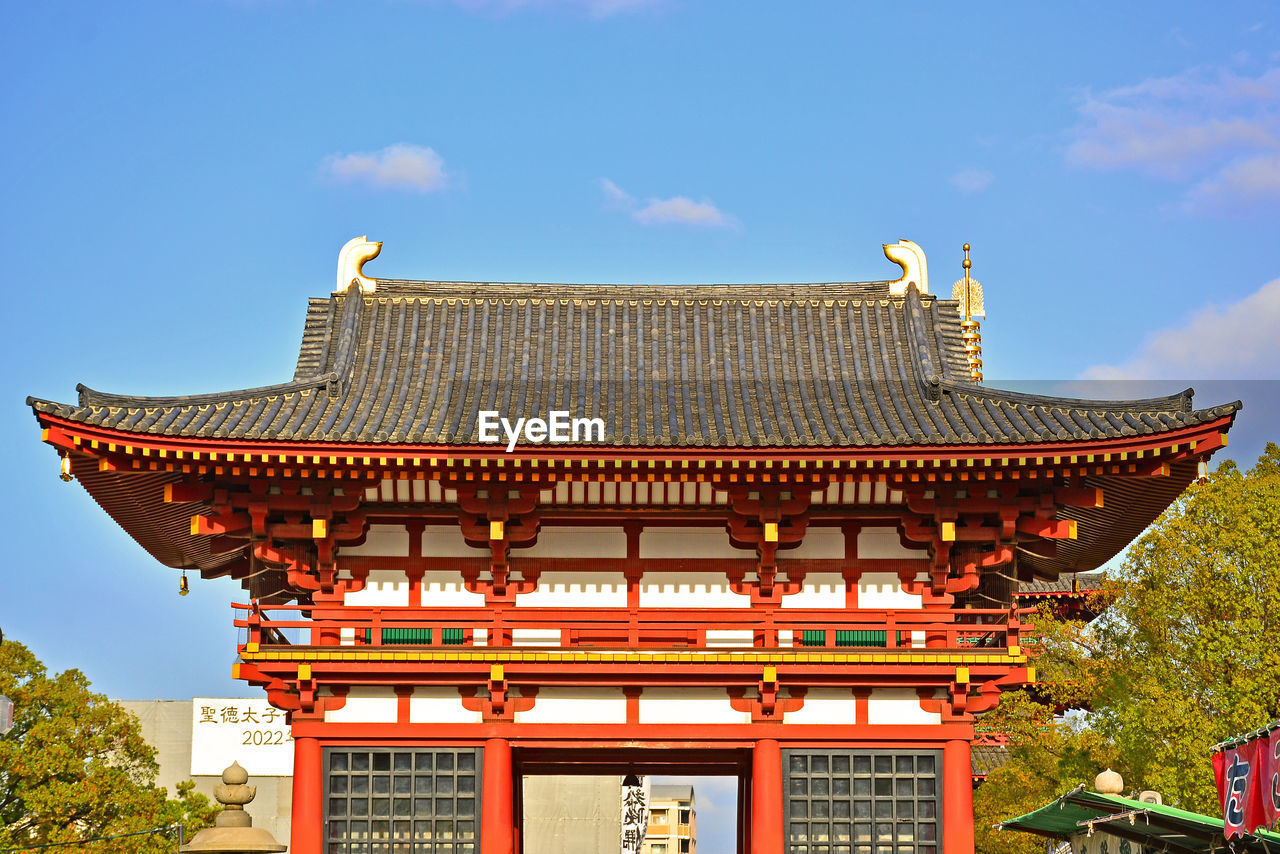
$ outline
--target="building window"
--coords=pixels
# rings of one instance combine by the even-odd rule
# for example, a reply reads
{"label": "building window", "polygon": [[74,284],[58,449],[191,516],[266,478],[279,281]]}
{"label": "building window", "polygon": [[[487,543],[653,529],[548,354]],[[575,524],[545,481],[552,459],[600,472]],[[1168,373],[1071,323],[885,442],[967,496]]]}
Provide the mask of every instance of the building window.
{"label": "building window", "polygon": [[899,753],[874,751],[841,751],[819,752],[784,750],[784,780],[789,848],[791,852],[832,851],[872,852],[880,850],[914,854],[940,854],[940,819],[939,752],[931,751]]}
{"label": "building window", "polygon": [[480,749],[407,750],[331,748],[326,750],[325,801],[325,822],[326,850],[353,854],[381,854],[402,848],[417,854],[475,854],[478,850]]}

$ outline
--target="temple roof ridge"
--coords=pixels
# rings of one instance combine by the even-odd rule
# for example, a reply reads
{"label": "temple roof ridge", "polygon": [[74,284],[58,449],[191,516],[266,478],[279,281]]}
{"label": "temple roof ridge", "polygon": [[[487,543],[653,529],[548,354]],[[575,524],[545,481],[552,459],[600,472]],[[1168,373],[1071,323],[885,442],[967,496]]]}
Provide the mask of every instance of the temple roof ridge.
{"label": "temple roof ridge", "polygon": [[196,395],[142,396],[106,393],[80,385],[78,406],[28,398],[36,412],[127,432],[200,438],[474,446],[479,443],[476,420],[482,408],[530,418],[556,409],[605,420],[609,447],[812,448],[1071,442],[1157,434],[1231,415],[1240,402],[1195,411],[1190,391],[1140,400],[1081,400],[996,389],[969,381],[956,302],[922,292],[912,281],[896,296],[887,281],[737,285],[583,285],[378,279],[370,291],[353,281],[346,291],[309,301],[295,378],[279,384]]}

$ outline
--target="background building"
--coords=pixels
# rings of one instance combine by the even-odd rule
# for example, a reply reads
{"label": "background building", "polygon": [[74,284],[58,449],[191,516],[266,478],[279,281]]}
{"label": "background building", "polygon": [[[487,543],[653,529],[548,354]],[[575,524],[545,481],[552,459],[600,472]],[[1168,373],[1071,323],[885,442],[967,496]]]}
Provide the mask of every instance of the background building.
{"label": "background building", "polygon": [[[220,775],[208,774],[192,775],[195,703],[191,700],[118,700],[119,704],[139,718],[143,739],[156,748],[159,767],[157,784],[165,787],[171,796],[175,796],[177,783],[190,779],[195,781],[197,791],[213,800],[213,787],[221,781]],[[289,844],[292,800],[292,776],[270,776],[257,773],[246,756],[228,755],[220,760],[224,766],[238,760],[251,774],[250,784],[257,786],[257,795],[247,809],[256,827],[266,829],[282,844]]]}
{"label": "background building", "polygon": [[651,789],[650,818],[644,845],[642,849],[643,854],[697,854],[697,831],[694,787],[686,785],[672,785],[654,784]]}

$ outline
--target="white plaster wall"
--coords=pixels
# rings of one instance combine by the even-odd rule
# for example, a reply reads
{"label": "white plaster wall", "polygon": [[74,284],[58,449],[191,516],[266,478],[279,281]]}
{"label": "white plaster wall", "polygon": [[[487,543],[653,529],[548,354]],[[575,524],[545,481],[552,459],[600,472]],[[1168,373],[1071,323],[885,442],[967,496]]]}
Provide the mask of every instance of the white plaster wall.
{"label": "white plaster wall", "polygon": [[344,604],[350,606],[406,607],[409,603],[409,582],[404,572],[386,570],[371,570],[368,575],[365,586],[362,590],[344,594]]}
{"label": "white plaster wall", "polygon": [[849,688],[833,688],[815,687],[808,690],[801,709],[784,713],[784,724],[853,724],[856,720],[856,700]]}
{"label": "white plaster wall", "polygon": [[844,559],[844,533],[838,528],[819,528],[810,526],[806,531],[800,545],[793,549],[779,550],[778,558],[811,559]]}
{"label": "white plaster wall", "polygon": [[682,527],[646,527],[639,537],[639,553],[641,558],[705,558],[738,559],[754,557],[754,551],[734,548],[730,543],[727,532],[722,528]]}
{"label": "white plaster wall", "polygon": [[750,648],[754,646],[754,631],[750,629],[741,630],[736,629],[732,630],[706,630],[707,648],[744,647]]}
{"label": "white plaster wall", "polygon": [[392,556],[401,557],[408,556],[409,536],[406,529],[399,525],[371,525],[366,535],[365,542],[358,546],[342,546],[339,551],[340,556]]}
{"label": "white plaster wall", "polygon": [[561,633],[559,629],[531,629],[513,628],[512,633],[512,643],[516,646],[550,646],[557,647],[561,645]]}
{"label": "white plaster wall", "polygon": [[896,528],[890,527],[877,527],[860,530],[857,542],[857,556],[862,559],[923,559],[928,557],[927,550],[911,550],[903,547]]}
{"label": "white plaster wall", "polygon": [[515,712],[515,723],[609,724],[624,724],[626,720],[626,699],[621,689],[581,687],[573,688],[545,688],[540,688],[533,709]]}
{"label": "white plaster wall", "polygon": [[835,573],[811,573],[806,576],[802,591],[783,597],[781,604],[781,608],[844,608],[846,599],[845,594],[845,583],[841,574]]}
{"label": "white plaster wall", "polygon": [[460,528],[454,524],[446,526],[428,526],[424,529],[422,543],[423,556],[432,557],[488,557],[490,553],[487,548],[473,548],[467,545]]}
{"label": "white plaster wall", "polygon": [[619,559],[626,557],[626,534],[622,528],[600,527],[544,527],[540,529],[537,543],[531,547],[513,550],[513,556],[524,557],[549,557]]}
{"label": "white plaster wall", "polygon": [[922,605],[922,596],[903,592],[897,573],[869,572],[861,575],[858,582],[858,608],[877,609],[920,609]]}
{"label": "white plaster wall", "polygon": [[915,688],[875,688],[868,701],[868,723],[887,725],[921,725],[940,724],[941,714],[927,712],[922,709]]}
{"label": "white plaster wall", "polygon": [[397,719],[397,699],[391,687],[375,686],[352,686],[349,691],[345,705],[339,710],[325,710],[325,721],[339,723],[395,723]]}
{"label": "white plaster wall", "polygon": [[727,579],[721,573],[649,573],[640,580],[640,607],[688,608],[695,607],[750,607],[750,595],[734,593],[729,587]]}
{"label": "white plaster wall", "polygon": [[461,573],[444,571],[425,572],[422,581],[422,604],[426,607],[483,607],[485,603],[483,594],[466,590]]}
{"label": "white plaster wall", "polygon": [[639,700],[639,723],[658,724],[730,724],[751,723],[750,712],[740,712],[732,708],[727,695],[723,689],[704,689],[700,688],[674,689],[645,688]]}
{"label": "white plaster wall", "polygon": [[627,607],[627,587],[625,577],[622,573],[596,573],[544,572],[539,578],[537,589],[517,597],[517,606],[569,607]]}
{"label": "white plaster wall", "polygon": [[465,709],[457,689],[445,686],[416,687],[410,701],[409,717],[411,723],[483,723],[483,713]]}

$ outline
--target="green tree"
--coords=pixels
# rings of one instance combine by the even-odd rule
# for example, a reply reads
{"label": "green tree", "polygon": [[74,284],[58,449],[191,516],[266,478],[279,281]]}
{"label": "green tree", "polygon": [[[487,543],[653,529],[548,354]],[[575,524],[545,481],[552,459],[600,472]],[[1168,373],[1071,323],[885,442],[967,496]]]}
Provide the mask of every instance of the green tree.
{"label": "green tree", "polygon": [[[1245,473],[1228,460],[1202,485],[1194,485],[1131,547],[1119,571],[1100,595],[1109,601],[1104,615],[1089,625],[1059,622],[1042,613],[1036,621],[1043,684],[1036,688],[1035,701],[1023,694],[1010,694],[992,718],[1010,733],[1010,762],[979,789],[974,803],[980,826],[980,850],[994,854],[1043,850],[1042,843],[1017,841],[1015,835],[983,833],[982,827],[1042,804],[1109,766],[1122,773],[1127,788],[1159,790],[1167,803],[1211,815],[1219,813],[1209,751],[1216,742],[1280,718],[1280,448],[1270,443],[1256,465]],[[1082,714],[1058,716],[1056,709],[1085,708]]]}
{"label": "green tree", "polygon": [[0,849],[52,843],[78,843],[50,850],[80,851],[101,854],[173,851],[172,839],[165,835],[135,836],[112,841],[82,844],[78,841],[184,823],[190,833],[211,824],[217,809],[189,783],[179,786],[179,798],[173,799],[153,784],[158,770],[154,749],[143,740],[137,718],[102,695],[91,693],[89,681],[76,669],[52,676],[26,646],[8,639],[0,644],[0,691],[15,702],[14,730],[0,739]]}

